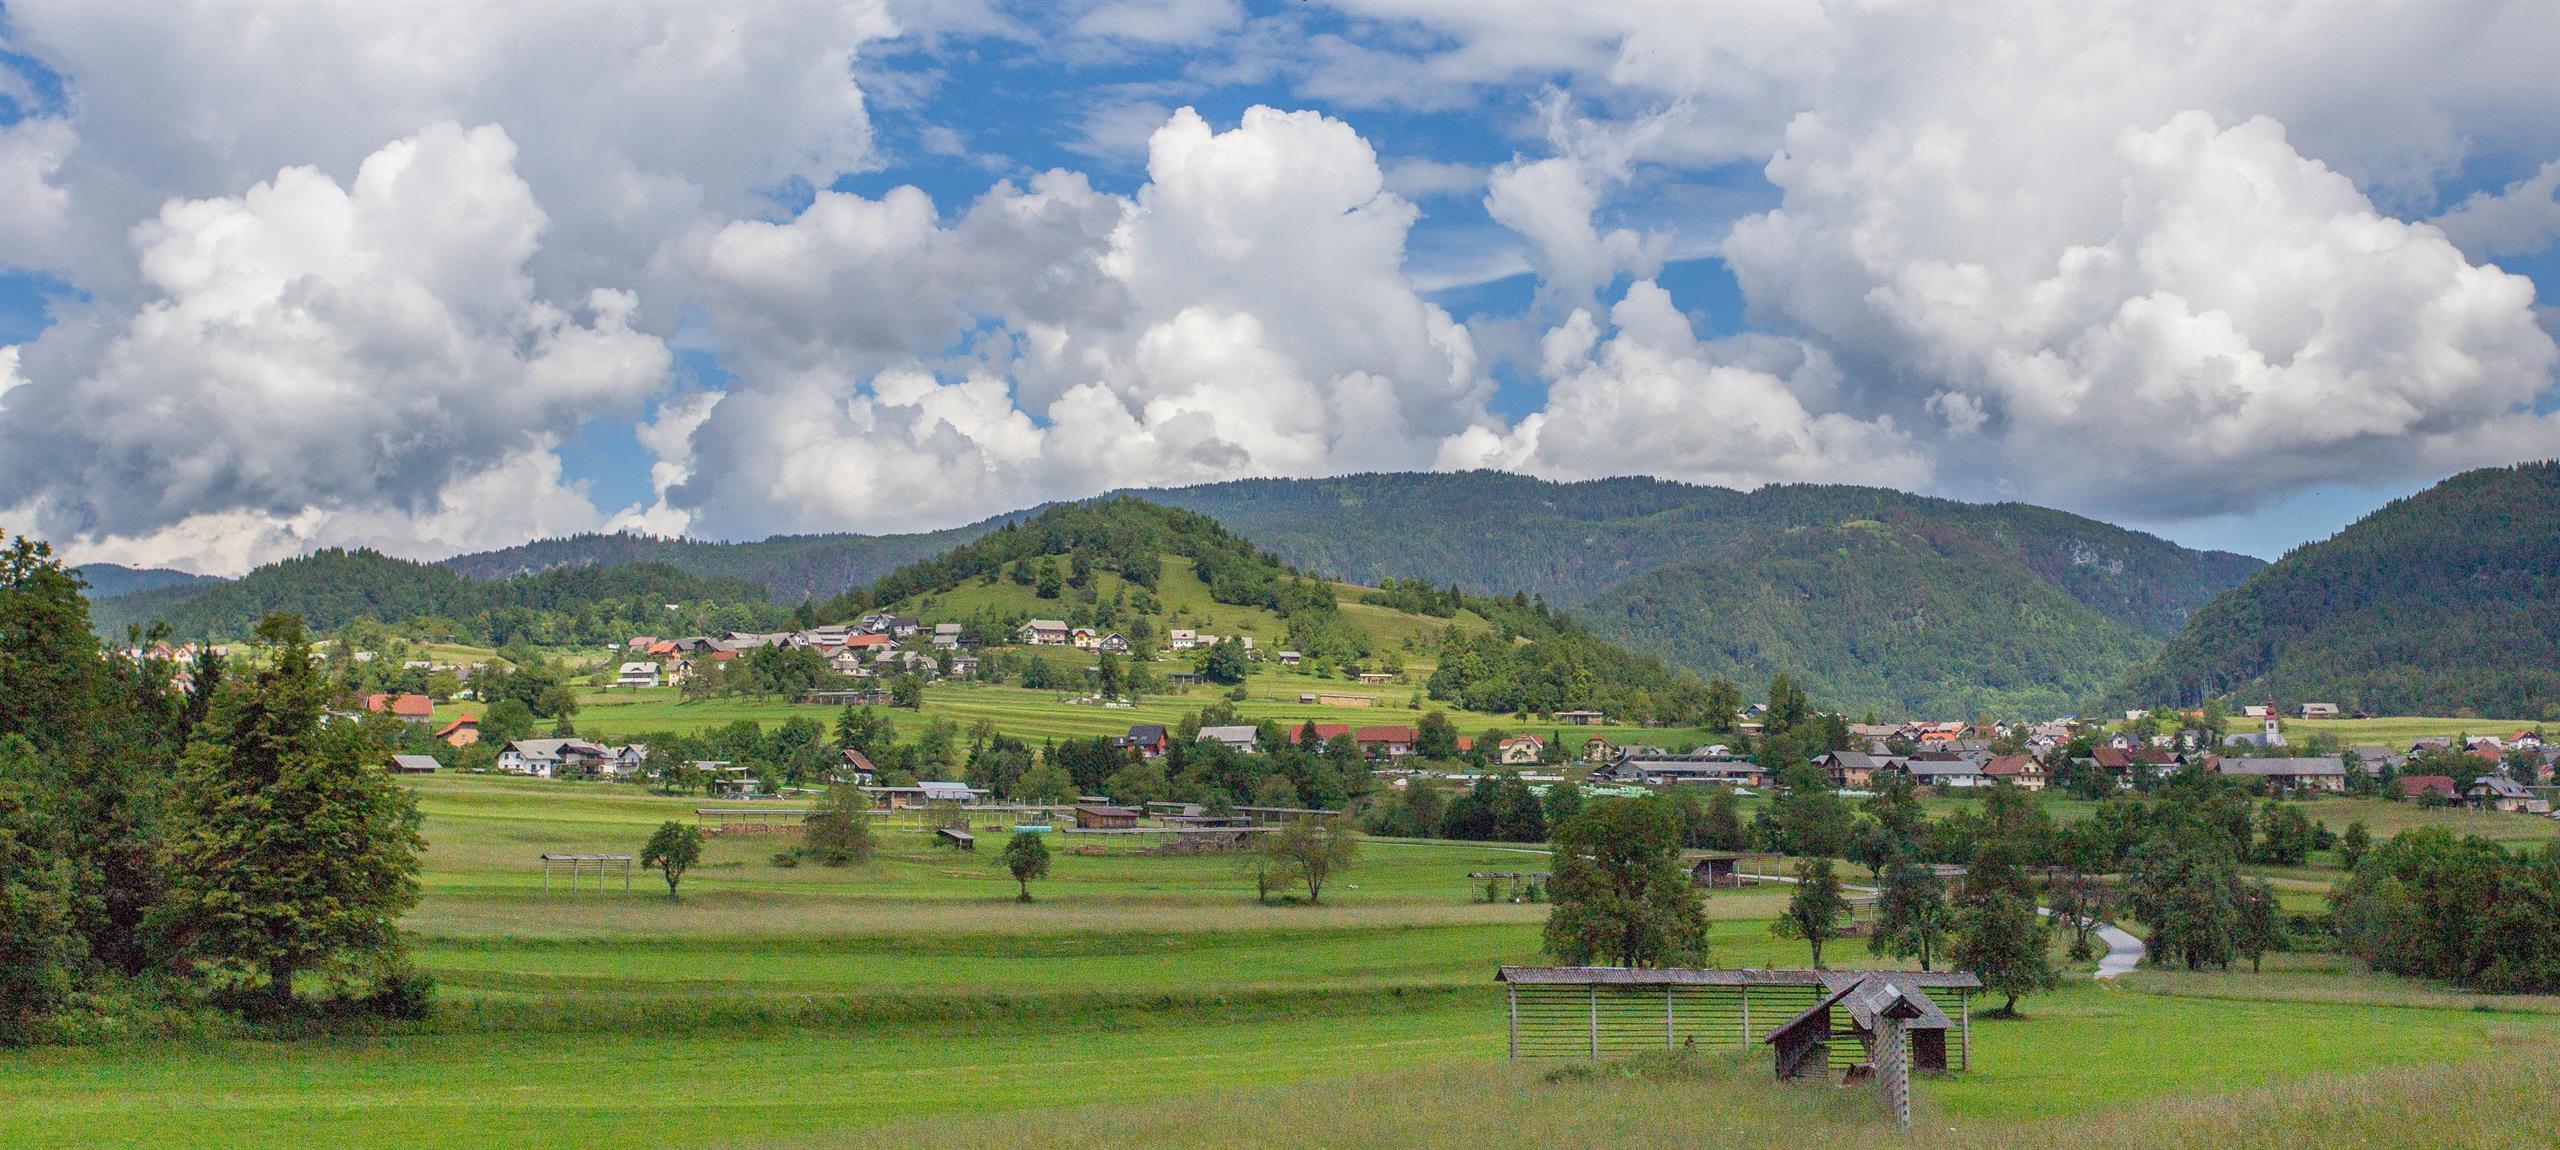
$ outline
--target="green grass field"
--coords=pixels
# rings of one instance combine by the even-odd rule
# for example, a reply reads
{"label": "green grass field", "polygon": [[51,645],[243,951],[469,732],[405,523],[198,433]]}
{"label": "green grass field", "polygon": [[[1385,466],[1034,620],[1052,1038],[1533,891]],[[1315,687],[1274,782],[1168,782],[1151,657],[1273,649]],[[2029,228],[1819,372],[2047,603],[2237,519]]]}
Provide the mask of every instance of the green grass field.
{"label": "green grass field", "polygon": [[[1535,960],[1545,907],[1477,902],[1468,870],[1544,870],[1544,859],[1504,846],[1374,842],[1319,906],[1258,904],[1229,859],[1062,850],[1035,903],[1017,904],[993,854],[937,851],[914,830],[884,828],[877,860],[853,869],[772,866],[773,836],[720,836],[672,902],[651,874],[636,875],[633,895],[540,891],[541,851],[635,851],[652,826],[698,804],[618,786],[474,778],[418,780],[430,843],[424,901],[408,921],[416,960],[442,984],[438,1019],[393,1036],[299,1043],[223,1040],[35,1050],[0,1060],[0,1144],[12,1147],[861,1147],[914,1144],[1175,1147],[1779,1146],[1873,1138],[1882,1132],[1868,1094],[1829,1087],[1771,1090],[1765,1052],[1712,1052],[1691,1077],[1547,1081],[1548,1064],[1506,1063],[1495,965]],[[2545,999],[2495,1000],[2363,975],[2328,959],[2279,956],[2265,974],[2144,972],[2117,986],[2084,982],[2029,1000],[2024,1020],[1976,1022],[1974,1072],[1922,1084],[1926,1145],[2169,1145],[2378,1145],[2392,1106],[2425,1107],[2560,1070],[2560,1007]],[[1783,888],[1714,895],[1719,965],[1798,966],[1805,948],[1769,934]],[[2528,1145],[2530,1107],[2462,1113],[2440,1145]],[[2266,1126],[2269,1105],[2301,1111],[2303,1127]],[[1857,942],[1830,951],[1835,966],[1870,962]]]}

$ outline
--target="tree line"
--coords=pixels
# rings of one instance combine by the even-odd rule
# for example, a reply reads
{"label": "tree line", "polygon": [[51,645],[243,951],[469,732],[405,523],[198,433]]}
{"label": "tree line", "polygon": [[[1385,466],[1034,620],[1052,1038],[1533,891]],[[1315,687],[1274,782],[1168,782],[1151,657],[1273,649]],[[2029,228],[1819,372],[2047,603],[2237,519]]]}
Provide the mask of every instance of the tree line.
{"label": "tree line", "polygon": [[384,773],[378,724],[323,721],[333,692],[298,618],[273,615],[253,629],[254,656],[233,669],[212,658],[195,666],[191,690],[172,687],[174,666],[105,649],[95,638],[79,581],[40,542],[16,538],[0,556],[0,1041],[62,1039],[129,1026],[138,1018],[224,1009],[266,1019],[320,1013],[412,1016],[427,1009],[431,986],[403,962],[396,922],[417,897],[419,818],[409,795]]}

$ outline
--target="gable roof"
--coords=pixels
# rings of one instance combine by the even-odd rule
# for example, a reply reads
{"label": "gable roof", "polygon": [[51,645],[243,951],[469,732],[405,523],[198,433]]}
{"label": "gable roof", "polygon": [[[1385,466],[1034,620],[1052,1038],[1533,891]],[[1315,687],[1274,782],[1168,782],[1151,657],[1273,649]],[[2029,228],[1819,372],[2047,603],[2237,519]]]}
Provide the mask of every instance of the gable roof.
{"label": "gable roof", "polygon": [[2256,777],[2298,777],[2343,776],[2345,772],[2343,761],[2336,757],[2303,757],[2299,758],[2229,758],[2221,760],[2219,767],[2222,774]]}

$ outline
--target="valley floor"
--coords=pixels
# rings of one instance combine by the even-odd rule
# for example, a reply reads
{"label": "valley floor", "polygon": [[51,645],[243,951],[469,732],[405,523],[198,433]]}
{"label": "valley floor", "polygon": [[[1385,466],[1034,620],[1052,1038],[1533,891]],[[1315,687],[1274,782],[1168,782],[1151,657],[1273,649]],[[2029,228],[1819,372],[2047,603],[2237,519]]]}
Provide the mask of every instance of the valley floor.
{"label": "valley floor", "polygon": [[[1802,1146],[1883,1135],[1872,1093],[1827,1086],[1773,1089],[1765,1049],[1708,1052],[1695,1074],[1550,1081],[1555,1064],[1506,1061],[1496,965],[1535,960],[1544,906],[1480,902],[1467,871],[1540,869],[1537,860],[1497,846],[1375,842],[1321,906],[1259,905],[1227,859],[1062,851],[1035,904],[1016,904],[992,856],[938,853],[911,832],[885,832],[881,859],[851,870],[770,866],[773,838],[718,838],[675,902],[645,873],[631,895],[542,895],[534,857],[544,849],[633,849],[659,819],[687,816],[693,803],[591,785],[439,778],[420,784],[430,837],[428,897],[410,921],[418,960],[443,985],[441,1017],[412,1033],[305,1043],[229,1040],[38,1050],[0,1060],[0,1145],[15,1147],[812,1147],[882,1146],[1219,1147]],[[2560,1069],[2560,1002],[2464,994],[2366,975],[2319,956],[2275,956],[2264,974],[2145,972],[2029,998],[2023,1020],[1975,1019],[1973,1072],[1921,1083],[1921,1145],[2398,1147],[2423,1130],[2430,1146],[2548,1145],[2528,1103]],[[1715,895],[1720,966],[1802,966],[1805,948],[1769,935],[1783,891]],[[1840,942],[1826,955],[1834,966],[1870,964],[1860,943]]]}

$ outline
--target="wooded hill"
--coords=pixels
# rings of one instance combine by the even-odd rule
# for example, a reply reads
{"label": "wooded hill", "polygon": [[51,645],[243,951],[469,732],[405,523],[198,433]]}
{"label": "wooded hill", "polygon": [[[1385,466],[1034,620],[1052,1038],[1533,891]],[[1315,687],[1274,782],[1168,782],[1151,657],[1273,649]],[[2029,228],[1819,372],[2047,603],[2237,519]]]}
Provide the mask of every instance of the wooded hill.
{"label": "wooded hill", "polygon": [[84,581],[86,597],[93,601],[170,587],[201,587],[223,582],[221,578],[166,568],[133,568],[111,563],[95,563],[72,568]]}
{"label": "wooded hill", "polygon": [[[1487,597],[1524,593],[1567,612],[1598,636],[1702,674],[1756,686],[1785,671],[1827,703],[1886,716],[2044,713],[2071,709],[2104,691],[2206,601],[2262,566],[2249,556],[2195,551],[2090,519],[2019,504],[1975,505],[1872,488],[1797,485],[1743,492],[1636,477],[1559,484],[1502,472],[1369,474],[1318,480],[1252,480],[1138,493],[1145,500],[1210,516],[1229,534],[1313,576],[1366,586],[1404,578]],[[442,566],[474,578],[646,562],[757,584],[776,602],[795,603],[934,568],[935,558],[1045,508],[941,532],[901,536],[809,535],[733,544],[588,535],[454,558]]]}
{"label": "wooded hill", "polygon": [[1390,580],[1385,588],[1334,584],[1297,570],[1208,517],[1125,496],[1050,507],[832,601],[814,614],[839,620],[877,609],[968,623],[981,633],[1002,633],[1026,617],[1053,617],[1072,625],[1118,631],[1142,649],[1180,625],[1224,635],[1254,635],[1263,651],[1299,651],[1313,668],[1398,669],[1407,661],[1437,664],[1425,687],[1432,697],[1474,710],[1498,712],[1596,709],[1627,719],[1692,723],[1729,721],[1739,696],[1598,637],[1566,614],[1525,593],[1494,597]]}
{"label": "wooded hill", "polygon": [[2560,462],[2469,471],[2378,510],[2325,541],[2299,547],[2197,613],[2152,659],[2120,683],[2109,701],[2129,706],[2196,702],[2208,696],[2234,696],[2247,703],[2268,695],[2287,707],[2305,700],[2398,714],[2454,714],[2464,709],[2488,716],[2560,718]]}
{"label": "wooded hill", "polygon": [[2208,599],[2262,565],[2245,555],[2200,552],[2090,519],[2022,504],[1971,505],[1875,488],[1793,485],[1743,492],[1636,477],[1560,484],[1499,472],[1364,475],[1314,480],[1249,480],[1152,493],[1148,497],[1206,513],[1300,566],[1357,582],[1402,575],[1479,590],[1522,588],[1567,608],[1602,636],[1702,673],[1754,684],[1786,671],[1826,703],[1890,716],[2048,713],[2073,709],[2104,689]]}
{"label": "wooded hill", "polygon": [[93,601],[91,609],[99,634],[120,640],[131,626],[166,622],[174,639],[237,639],[249,633],[264,615],[282,610],[300,614],[313,630],[329,631],[361,617],[392,625],[423,622],[434,637],[491,645],[525,642],[540,645],[603,644],[641,632],[685,633],[778,625],[790,615],[758,587],[742,580],[693,575],[660,562],[611,567],[567,567],[502,580],[472,581],[442,566],[397,559],[369,550],[328,549],[258,568],[237,581],[166,587]]}

